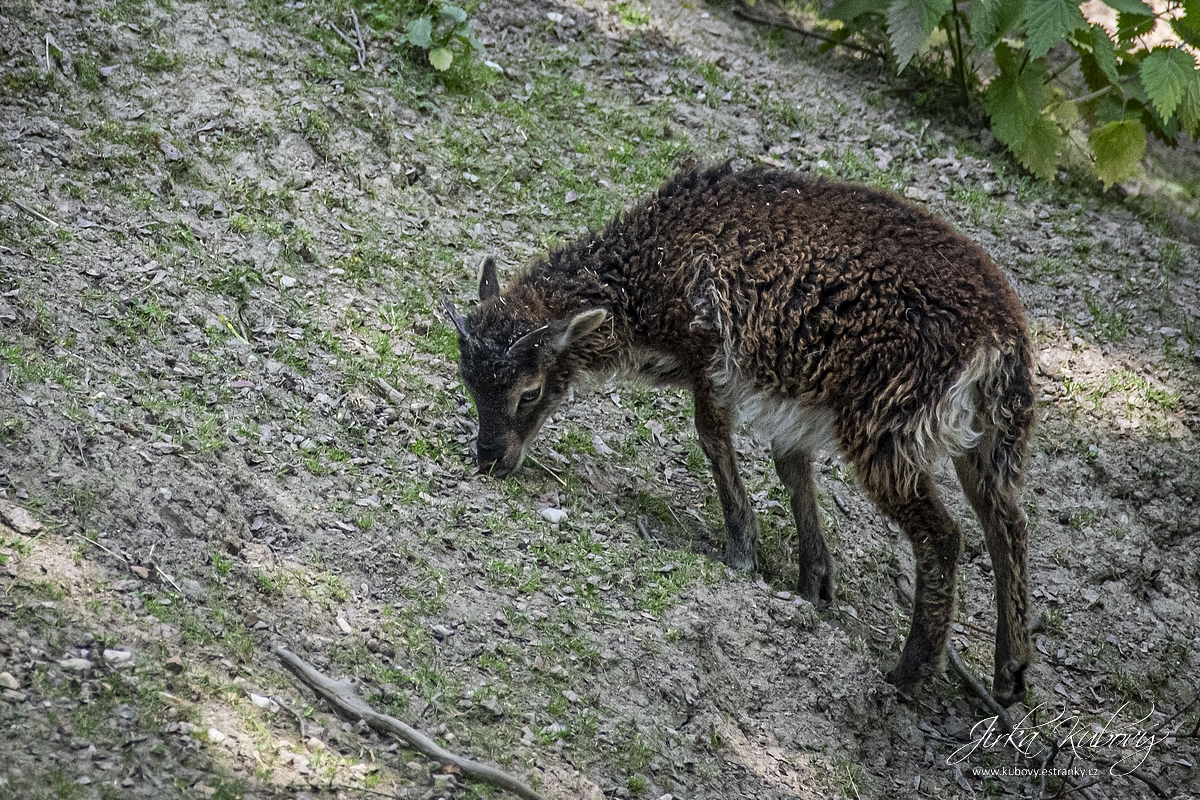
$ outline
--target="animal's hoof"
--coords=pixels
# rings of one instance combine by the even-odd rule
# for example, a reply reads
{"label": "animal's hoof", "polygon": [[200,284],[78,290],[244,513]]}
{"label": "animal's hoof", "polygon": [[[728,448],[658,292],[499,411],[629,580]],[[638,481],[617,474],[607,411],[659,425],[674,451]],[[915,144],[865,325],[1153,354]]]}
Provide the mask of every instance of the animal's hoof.
{"label": "animal's hoof", "polygon": [[832,603],[834,599],[834,591],[832,574],[827,570],[817,571],[802,569],[798,578],[796,594],[815,605]]}
{"label": "animal's hoof", "polygon": [[1003,706],[1007,707],[1024,700],[1027,693],[1027,687],[1025,677],[1026,665],[1011,662],[1000,669],[994,677],[992,694],[995,700]]}
{"label": "animal's hoof", "polygon": [[755,572],[755,563],[752,555],[740,554],[727,554],[725,562],[732,570],[743,572]]}
{"label": "animal's hoof", "polygon": [[925,678],[932,674],[934,668],[932,664],[926,663],[920,663],[914,666],[902,657],[901,662],[892,670],[885,675],[886,681],[896,687],[899,692],[907,697],[911,697],[921,685]]}

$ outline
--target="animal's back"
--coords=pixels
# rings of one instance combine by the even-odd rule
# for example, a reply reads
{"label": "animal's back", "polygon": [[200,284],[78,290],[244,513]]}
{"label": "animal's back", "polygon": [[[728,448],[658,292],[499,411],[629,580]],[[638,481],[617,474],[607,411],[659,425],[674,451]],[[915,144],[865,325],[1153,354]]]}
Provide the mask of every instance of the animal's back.
{"label": "animal's back", "polygon": [[[664,261],[678,263],[687,281],[685,292],[697,326],[709,332],[716,346],[711,371],[716,386],[744,415],[778,431],[792,427],[799,444],[817,443],[836,428],[844,449],[854,449],[853,438],[876,445],[883,434],[909,435],[908,448],[957,451],[974,444],[972,426],[974,386],[1002,368],[1018,373],[1028,370],[1028,343],[1019,302],[1009,283],[983,250],[935,217],[888,194],[863,187],[767,169],[735,173],[721,168],[689,177],[690,188],[663,187],[664,210],[676,217],[674,249]],[[951,396],[952,405],[935,408],[938,399]],[[923,462],[926,454],[913,452],[909,456]]]}

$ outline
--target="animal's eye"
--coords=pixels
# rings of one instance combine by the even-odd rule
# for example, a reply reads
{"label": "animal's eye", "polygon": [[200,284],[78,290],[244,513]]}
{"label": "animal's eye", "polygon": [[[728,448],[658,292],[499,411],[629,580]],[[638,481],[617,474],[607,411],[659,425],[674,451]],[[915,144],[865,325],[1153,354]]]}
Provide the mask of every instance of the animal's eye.
{"label": "animal's eye", "polygon": [[542,391],[541,386],[529,388],[523,391],[520,397],[520,405],[525,405],[536,401],[540,398]]}

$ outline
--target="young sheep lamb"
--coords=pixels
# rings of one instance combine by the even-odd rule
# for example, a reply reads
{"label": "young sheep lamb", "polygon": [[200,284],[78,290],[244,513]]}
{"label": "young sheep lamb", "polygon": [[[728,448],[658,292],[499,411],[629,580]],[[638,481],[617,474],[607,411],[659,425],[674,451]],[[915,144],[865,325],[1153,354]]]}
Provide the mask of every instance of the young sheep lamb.
{"label": "young sheep lamb", "polygon": [[929,467],[947,453],[982,525],[995,576],[997,615],[993,693],[1005,705],[1023,699],[1031,655],[1026,560],[1027,525],[1016,498],[1033,421],[1031,349],[1019,300],[1004,276],[980,248],[926,212],[879,191],[778,170],[734,171],[727,165],[683,173],[602,230],[548,254],[501,293],[493,260],[483,264],[479,306],[464,319],[447,299],[443,303],[459,334],[462,379],[479,410],[478,460],[481,470],[502,477],[519,467],[540,427],[563,399],[571,383],[585,374],[632,373],[656,385],[687,387],[694,395],[696,429],[713,471],[728,532],[726,563],[739,570],[754,570],[757,520],[738,473],[731,435],[736,418],[756,426],[770,442],[777,473],[788,490],[798,530],[799,594],[815,602],[833,600],[833,566],[819,527],[812,466],[814,450],[834,444],[854,466],[860,482],[878,507],[900,525],[913,546],[917,572],[912,627],[890,682],[908,692],[939,666],[953,609],[961,533],[938,497]]}

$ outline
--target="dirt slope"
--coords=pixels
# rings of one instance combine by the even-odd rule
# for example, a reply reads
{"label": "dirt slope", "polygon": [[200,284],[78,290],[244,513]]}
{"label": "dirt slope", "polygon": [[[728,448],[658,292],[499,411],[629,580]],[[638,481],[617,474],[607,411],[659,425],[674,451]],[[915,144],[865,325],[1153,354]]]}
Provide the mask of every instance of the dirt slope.
{"label": "dirt slope", "polygon": [[[557,797],[748,798],[1039,796],[1040,778],[975,775],[974,768],[1028,765],[998,746],[948,764],[987,712],[952,679],[939,679],[909,703],[884,684],[908,623],[896,582],[913,573],[907,546],[832,457],[819,465],[822,513],[839,568],[837,607],[817,610],[788,596],[791,552],[786,504],[760,445],[744,439],[744,471],[763,520],[762,580],[734,576],[717,562],[724,533],[684,395],[609,383],[577,397],[544,431],[533,465],[502,484],[471,473],[472,412],[456,378],[453,332],[435,311],[443,291],[468,306],[481,256],[494,253],[508,276],[547,246],[605,221],[689,158],[782,164],[890,188],[928,205],[990,251],[1017,285],[1035,330],[1041,398],[1028,490],[1034,599],[1041,621],[1031,703],[1164,732],[1193,733],[1155,745],[1140,769],[1171,798],[1197,795],[1200,650],[1200,420],[1197,407],[1200,253],[1164,235],[1153,208],[1060,185],[1038,187],[966,131],[923,116],[876,68],[749,27],[723,9],[682,2],[487,3],[473,12],[489,66],[458,67],[446,87],[397,48],[394,34],[366,27],[365,69],[330,25],[354,27],[340,3],[12,2],[0,9],[0,666],[0,797],[490,796],[389,741],[338,719],[282,672],[268,648],[280,641],[330,673],[354,675],[365,697],[468,755],[498,762]],[[979,673],[990,674],[991,578],[979,532],[947,473],[939,478],[967,533],[955,642]],[[1096,798],[1156,797],[1147,782],[1102,771],[1088,791]],[[539,514],[550,506],[568,512],[557,527]],[[1060,753],[1054,766],[1093,767]]]}

